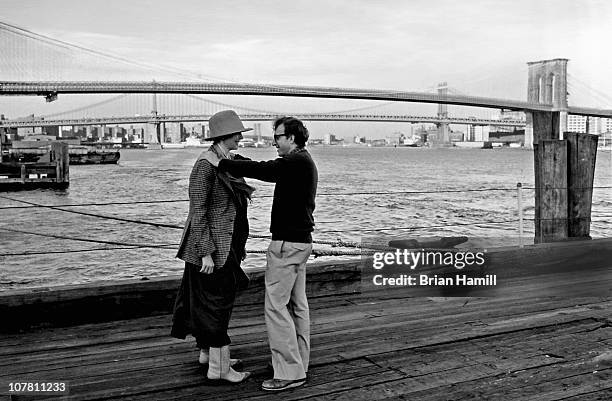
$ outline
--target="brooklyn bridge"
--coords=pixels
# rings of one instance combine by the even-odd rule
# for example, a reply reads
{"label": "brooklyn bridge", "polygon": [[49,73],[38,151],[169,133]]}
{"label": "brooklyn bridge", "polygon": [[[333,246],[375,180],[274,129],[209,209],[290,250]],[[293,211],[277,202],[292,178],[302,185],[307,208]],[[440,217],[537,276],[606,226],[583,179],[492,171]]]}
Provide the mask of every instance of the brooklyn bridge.
{"label": "brooklyn bridge", "polygon": [[[567,129],[569,116],[576,115],[595,118],[612,118],[612,109],[570,105],[568,101],[568,59],[556,59],[528,62],[527,99],[521,100],[468,95],[455,90],[445,82],[439,83],[433,92],[287,85],[177,81],[83,81],[26,79],[41,76],[35,66],[54,71],[48,64],[58,62],[51,57],[41,65],[39,56],[41,47],[62,49],[55,57],[103,56],[94,51],[44,37],[2,22],[0,26],[0,36],[6,41],[21,41],[23,46],[14,46],[8,51],[5,76],[12,76],[18,79],[0,81],[0,96],[7,101],[18,97],[39,96],[51,102],[66,96],[83,95],[115,95],[102,101],[88,103],[85,99],[76,107],[46,113],[32,110],[28,117],[6,117],[0,120],[0,127],[8,133],[12,129],[28,127],[70,127],[115,124],[146,124],[153,129],[148,138],[152,142],[161,139],[159,133],[161,124],[173,122],[206,122],[211,115],[223,108],[234,108],[245,121],[268,121],[286,112],[237,104],[245,97],[332,99],[346,99],[356,101],[369,101],[371,105],[342,110],[291,113],[303,119],[313,121],[382,122],[436,124],[442,144],[450,141],[451,125],[490,127],[508,127],[525,129],[525,146],[529,147],[539,139],[534,137],[534,125],[554,123],[554,133],[545,136],[560,138]],[[437,111],[434,116],[385,110],[396,104],[415,104],[437,104]],[[202,97],[204,95],[228,96],[235,103],[221,102]],[[449,113],[449,105],[460,106],[455,113]],[[482,116],[474,116],[475,110],[483,110]],[[163,101],[167,104],[167,110],[161,110]],[[510,111],[515,114],[504,115]]]}

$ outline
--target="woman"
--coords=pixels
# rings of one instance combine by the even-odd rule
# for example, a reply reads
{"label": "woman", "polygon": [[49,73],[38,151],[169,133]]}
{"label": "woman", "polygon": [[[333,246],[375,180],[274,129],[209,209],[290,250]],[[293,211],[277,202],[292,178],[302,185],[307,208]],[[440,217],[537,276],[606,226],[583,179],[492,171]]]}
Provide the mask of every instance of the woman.
{"label": "woman", "polygon": [[[191,173],[189,183],[189,211],[177,257],[185,261],[185,269],[174,307],[173,325],[171,335],[184,340],[187,334],[193,335],[200,350],[199,363],[209,365],[207,377],[212,380],[224,380],[234,383],[242,382],[249,376],[249,372],[237,372],[231,367],[239,361],[230,359],[228,327],[237,291],[248,285],[248,279],[239,265],[245,256],[245,245],[248,235],[247,203],[254,189],[245,183],[243,178],[237,179],[225,173],[218,172],[202,155],[196,162]],[[210,134],[207,140],[213,140],[213,145],[207,150],[220,158],[242,158],[229,153],[236,150],[244,132],[252,129],[245,128],[236,113],[230,109],[213,115],[209,121]]]}

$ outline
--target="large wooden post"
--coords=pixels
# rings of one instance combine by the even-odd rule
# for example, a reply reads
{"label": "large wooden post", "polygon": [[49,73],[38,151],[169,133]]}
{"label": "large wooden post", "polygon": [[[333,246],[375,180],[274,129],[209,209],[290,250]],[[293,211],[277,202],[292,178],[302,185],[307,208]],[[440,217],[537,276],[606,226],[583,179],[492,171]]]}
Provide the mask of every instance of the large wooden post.
{"label": "large wooden post", "polygon": [[592,192],[597,150],[598,136],[584,133],[564,133],[564,137],[568,143],[568,236],[572,238],[590,238],[590,229],[592,198]]}
{"label": "large wooden post", "polygon": [[27,176],[26,164],[21,164],[20,169],[20,175],[21,183],[24,184],[25,184]]}
{"label": "large wooden post", "polygon": [[533,125],[535,189],[535,243],[549,242],[567,239],[568,234],[567,229],[568,202],[567,191],[567,142],[559,139],[559,112],[543,112],[535,111],[531,113]]}
{"label": "large wooden post", "polygon": [[531,112],[534,134],[535,206],[535,243],[563,240],[569,238],[590,238],[590,230],[592,195],[598,136],[580,133],[564,133],[563,140],[558,140],[560,112]]}
{"label": "large wooden post", "polygon": [[3,150],[5,140],[6,132],[6,128],[0,128],[0,163],[2,163],[4,161]]}
{"label": "large wooden post", "polygon": [[67,143],[63,142],[53,142],[51,145],[51,159],[56,165],[56,181],[58,184],[62,183],[67,186],[69,182],[69,148]]}
{"label": "large wooden post", "polygon": [[568,149],[567,142],[563,140],[541,140],[535,147],[535,164],[536,168],[535,185],[536,202],[535,239],[536,243],[551,242],[568,239],[568,225],[567,221],[568,215],[567,164],[567,155]]}
{"label": "large wooden post", "polygon": [[533,127],[533,143],[534,145],[538,144],[540,140],[550,139],[553,140],[557,140],[561,138],[559,134],[559,126],[560,112],[548,112],[532,111],[531,116]]}

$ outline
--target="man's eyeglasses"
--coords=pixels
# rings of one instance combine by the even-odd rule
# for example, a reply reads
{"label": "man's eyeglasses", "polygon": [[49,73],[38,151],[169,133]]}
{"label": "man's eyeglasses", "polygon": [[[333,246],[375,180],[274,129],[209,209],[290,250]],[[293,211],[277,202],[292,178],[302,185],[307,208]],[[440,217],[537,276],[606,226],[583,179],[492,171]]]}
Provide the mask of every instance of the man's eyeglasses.
{"label": "man's eyeglasses", "polygon": [[283,133],[284,134],[274,134],[273,137],[274,135],[274,140],[277,141],[278,141],[279,138],[287,135]]}

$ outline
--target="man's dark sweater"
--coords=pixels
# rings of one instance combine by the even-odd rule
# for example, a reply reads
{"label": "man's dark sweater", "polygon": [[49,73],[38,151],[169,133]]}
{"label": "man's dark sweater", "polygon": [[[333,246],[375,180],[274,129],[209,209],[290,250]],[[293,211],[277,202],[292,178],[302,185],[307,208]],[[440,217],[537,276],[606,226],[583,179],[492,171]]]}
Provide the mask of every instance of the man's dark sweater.
{"label": "man's dark sweater", "polygon": [[297,149],[274,160],[261,162],[241,160],[232,160],[226,159],[220,160],[218,167],[220,171],[225,171],[236,177],[247,177],[276,183],[272,208],[270,229],[273,240],[281,240],[293,242],[311,243],[314,224],[313,212],[315,208],[315,200],[318,178],[317,169],[307,149]]}

